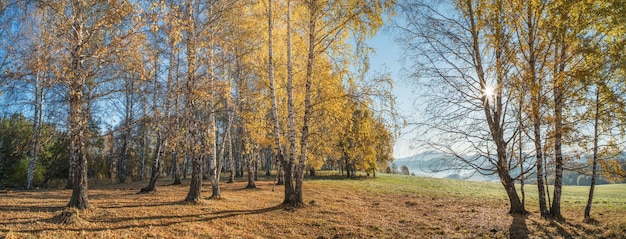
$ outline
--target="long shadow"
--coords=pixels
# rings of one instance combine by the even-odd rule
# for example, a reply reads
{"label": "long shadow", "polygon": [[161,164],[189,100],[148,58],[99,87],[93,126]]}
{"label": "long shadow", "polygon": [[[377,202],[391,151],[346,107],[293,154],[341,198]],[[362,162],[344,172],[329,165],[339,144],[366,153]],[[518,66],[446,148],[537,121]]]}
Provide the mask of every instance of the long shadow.
{"label": "long shadow", "polygon": [[[5,212],[14,212],[12,213],[19,212],[55,212],[62,211],[66,206],[8,206],[2,205],[0,207],[0,211]],[[27,218],[12,217],[8,222],[3,222],[3,225],[7,226],[8,225],[18,225],[25,224],[34,223],[38,221],[37,219]]]}
{"label": "long shadow", "polygon": [[514,214],[512,215],[513,219],[509,229],[510,238],[513,239],[528,239],[529,237],[529,231],[526,222],[528,215],[524,214]]}
{"label": "long shadow", "polygon": [[265,213],[278,210],[284,208],[283,204],[271,207],[262,209],[250,210],[230,210],[218,211],[211,213],[217,215],[221,215],[226,214],[224,215],[229,215],[229,217],[241,215],[251,215]]}
{"label": "long shadow", "polygon": [[[218,219],[228,218],[237,216],[250,215],[265,213],[278,210],[284,208],[282,205],[272,206],[274,207],[252,210],[230,210],[220,211],[209,213],[204,214],[182,215],[168,215],[144,217],[119,217],[108,219],[92,220],[88,220],[89,222],[110,223],[116,223],[130,220],[137,221],[150,220],[173,219],[177,219],[196,218],[191,220],[166,223],[161,224],[164,226],[167,226],[180,223],[187,222],[208,221],[212,221]],[[154,224],[149,224],[145,226],[152,225],[156,225]],[[119,228],[121,229],[125,227]]]}
{"label": "long shadow", "polygon": [[240,187],[232,189],[229,189],[229,191],[235,191],[233,192],[244,191],[256,191],[256,190],[260,191],[265,190],[265,187],[261,187],[257,185],[255,188]]}
{"label": "long shadow", "polygon": [[57,192],[49,190],[43,191],[38,191],[34,190],[32,191],[21,191],[9,194],[0,194],[4,198],[15,198],[20,199],[24,198],[43,199],[50,200],[48,199],[63,200],[69,200],[69,195],[59,195]]}
{"label": "long shadow", "polygon": [[[64,210],[66,207],[65,205],[61,206],[20,206],[4,205],[0,205],[0,211],[5,212],[55,212]],[[115,209],[126,208],[149,207],[171,206],[174,205],[184,205],[184,202],[175,201],[173,202],[153,203],[151,204],[139,203],[135,204],[123,203],[119,205],[117,204],[98,205],[96,208],[101,209]]]}
{"label": "long shadow", "polygon": [[565,229],[561,224],[562,223],[567,224],[564,220],[560,220],[558,221],[552,220],[550,224],[552,226],[556,228],[557,229],[557,233],[561,235],[564,239],[571,239],[576,238],[573,236],[569,233]]}
{"label": "long shadow", "polygon": [[[547,228],[543,226],[540,224],[536,224],[536,229],[539,231],[543,232],[543,233],[545,236],[545,238],[552,239],[554,239],[554,236],[552,236],[552,232]],[[541,220],[543,220],[542,218]]]}
{"label": "long shadow", "polygon": [[7,212],[52,212],[64,210],[65,206],[16,206],[0,205],[0,211]]}
{"label": "long shadow", "polygon": [[171,205],[182,205],[185,203],[177,201],[172,202],[157,203],[147,204],[143,203],[133,204],[123,203],[120,205],[115,204],[103,205],[97,207],[97,208],[104,209],[114,209],[127,208],[148,207],[173,206]]}
{"label": "long shadow", "polygon": [[[97,219],[95,220],[87,218],[83,219],[91,223],[97,222],[100,225],[104,225],[104,226],[97,228],[68,228],[63,230],[79,232],[82,231],[95,232],[117,230],[124,229],[169,226],[183,223],[198,222],[206,222],[239,216],[259,214],[266,213],[279,210],[284,208],[283,204],[271,207],[251,210],[228,210],[202,214],[184,215],[164,215],[144,217],[120,217],[105,219]],[[113,223],[117,223],[129,220],[143,222],[142,225],[130,225],[113,227],[105,225]],[[56,227],[54,228],[48,228],[24,230],[15,230],[15,232],[24,233],[40,233],[44,231],[57,229]],[[48,223],[52,223],[54,219],[40,219],[36,222]],[[162,221],[164,219],[179,219],[175,221],[158,223],[158,221]]]}
{"label": "long shadow", "polygon": [[23,218],[15,219],[17,218],[13,218],[8,222],[3,222],[2,225],[5,226],[16,225],[29,224],[36,223],[42,221],[42,219]]}
{"label": "long shadow", "polygon": [[[567,239],[577,238],[569,233],[562,225],[567,225],[574,228],[580,227],[580,225],[573,224],[566,221],[562,219],[559,220],[551,218],[548,218],[549,224],[548,228],[545,227],[540,224],[537,224],[536,229],[544,233],[546,238],[551,239],[555,238],[554,231],[549,229],[549,228],[556,229],[556,233],[562,238]],[[582,230],[586,233],[592,235],[599,233],[599,231],[591,230],[586,230],[583,226]]]}

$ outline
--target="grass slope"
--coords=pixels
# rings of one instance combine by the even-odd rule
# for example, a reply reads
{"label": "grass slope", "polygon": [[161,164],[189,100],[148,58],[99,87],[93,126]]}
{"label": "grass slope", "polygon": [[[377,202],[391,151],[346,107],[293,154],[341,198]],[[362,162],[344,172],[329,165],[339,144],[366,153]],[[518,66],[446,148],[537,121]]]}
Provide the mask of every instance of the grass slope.
{"label": "grass slope", "polygon": [[[182,202],[188,190],[188,184],[180,186],[165,186],[169,181],[162,180],[157,192],[150,194],[136,194],[145,183],[117,184],[98,186],[88,192],[93,209],[78,212],[64,208],[71,194],[70,190],[50,190],[0,193],[0,238],[241,238],[540,238],[626,238],[626,185],[605,185],[597,187],[592,215],[598,222],[594,224],[582,223],[582,216],[589,187],[565,187],[563,201],[565,222],[547,221],[539,218],[536,208],[536,186],[526,186],[528,216],[508,215],[507,199],[500,184],[390,175],[380,175],[376,178],[345,179],[331,172],[322,172],[326,175],[309,178],[304,185],[305,196],[309,207],[294,210],[279,206],[283,198],[282,187],[278,186],[272,191],[272,177],[257,182],[258,189],[243,189],[247,183],[242,181],[231,184],[222,183],[222,200],[206,200],[199,204],[186,204]],[[61,214],[75,215],[64,223],[59,223]],[[210,196],[210,185],[204,184],[203,196]]]}

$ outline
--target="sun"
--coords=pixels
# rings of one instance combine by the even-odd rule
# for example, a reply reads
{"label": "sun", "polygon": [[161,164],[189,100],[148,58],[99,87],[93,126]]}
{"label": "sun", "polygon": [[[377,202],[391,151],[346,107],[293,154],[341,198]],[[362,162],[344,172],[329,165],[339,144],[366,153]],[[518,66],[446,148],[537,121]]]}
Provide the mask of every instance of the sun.
{"label": "sun", "polygon": [[491,97],[495,96],[495,88],[491,85],[487,84],[485,87],[483,94],[484,96]]}

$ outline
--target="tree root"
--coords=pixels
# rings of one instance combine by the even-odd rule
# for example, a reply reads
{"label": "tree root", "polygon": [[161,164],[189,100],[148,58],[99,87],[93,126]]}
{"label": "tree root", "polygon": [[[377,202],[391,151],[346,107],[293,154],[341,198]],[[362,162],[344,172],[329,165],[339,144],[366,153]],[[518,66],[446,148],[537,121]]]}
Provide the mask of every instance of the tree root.
{"label": "tree root", "polygon": [[84,225],[90,223],[79,216],[79,210],[74,208],[70,208],[65,210],[60,214],[55,216],[51,219],[50,218],[50,222],[57,224],[74,225]]}

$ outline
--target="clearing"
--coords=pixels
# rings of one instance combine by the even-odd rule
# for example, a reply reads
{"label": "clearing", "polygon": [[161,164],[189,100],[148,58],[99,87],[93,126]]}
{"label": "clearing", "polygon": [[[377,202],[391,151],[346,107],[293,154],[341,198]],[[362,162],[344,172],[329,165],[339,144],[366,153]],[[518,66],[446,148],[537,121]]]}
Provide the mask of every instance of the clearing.
{"label": "clearing", "polygon": [[[294,209],[282,207],[283,188],[279,185],[272,191],[273,178],[260,178],[255,189],[244,189],[246,182],[222,183],[222,200],[206,200],[199,204],[187,204],[182,202],[188,192],[188,180],[182,186],[168,186],[169,180],[162,180],[155,194],[136,194],[146,183],[111,184],[94,186],[88,193],[92,209],[78,212],[65,208],[72,190],[5,191],[0,194],[0,238],[234,238],[497,238],[626,238],[626,185],[604,185],[597,187],[592,216],[598,222],[591,224],[582,222],[588,187],[564,187],[563,210],[566,221],[541,220],[536,209],[536,185],[526,185],[527,209],[532,213],[526,216],[509,215],[506,196],[498,183],[473,182],[392,175],[379,175],[375,178],[345,179],[334,172],[318,172],[326,175],[307,179],[304,185],[306,208]],[[66,223],[59,223],[59,216],[63,213],[77,215]],[[210,186],[206,180],[203,187],[203,196],[210,196]]]}

